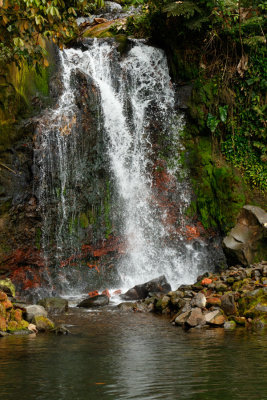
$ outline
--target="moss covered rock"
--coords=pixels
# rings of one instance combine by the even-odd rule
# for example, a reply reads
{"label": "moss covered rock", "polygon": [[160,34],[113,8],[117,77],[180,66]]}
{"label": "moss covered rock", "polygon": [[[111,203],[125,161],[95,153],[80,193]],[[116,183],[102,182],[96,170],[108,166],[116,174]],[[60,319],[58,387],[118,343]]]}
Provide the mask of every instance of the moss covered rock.
{"label": "moss covered rock", "polygon": [[33,322],[36,326],[37,330],[41,332],[45,332],[53,330],[55,327],[54,323],[49,319],[43,316],[35,316],[33,320]]}
{"label": "moss covered rock", "polygon": [[0,280],[0,291],[4,291],[6,293],[10,296],[16,297],[15,296],[15,287],[11,280],[7,278],[8,279],[4,279]]}

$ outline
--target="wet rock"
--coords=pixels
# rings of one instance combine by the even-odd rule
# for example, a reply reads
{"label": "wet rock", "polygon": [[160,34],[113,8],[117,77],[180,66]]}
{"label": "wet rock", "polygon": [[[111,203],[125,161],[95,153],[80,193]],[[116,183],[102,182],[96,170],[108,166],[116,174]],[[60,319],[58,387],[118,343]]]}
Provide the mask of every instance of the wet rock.
{"label": "wet rock", "polygon": [[77,305],[77,307],[88,308],[96,307],[100,307],[105,306],[109,304],[109,297],[105,295],[97,295],[99,296],[89,297],[87,298]]}
{"label": "wet rock", "polygon": [[202,312],[201,308],[193,308],[189,313],[189,314],[186,320],[185,324],[190,327],[194,327],[200,325],[204,325],[206,322],[205,317],[202,313]]}
{"label": "wet rock", "polygon": [[43,316],[35,316],[33,319],[33,323],[35,324],[38,331],[43,332],[52,331],[55,327],[54,323],[49,319]]}
{"label": "wet rock", "polygon": [[166,295],[164,296],[156,302],[155,307],[158,310],[163,311],[168,306],[170,301],[170,297]]}
{"label": "wet rock", "polygon": [[120,303],[117,307],[120,311],[125,312],[130,312],[135,311],[133,310],[137,308],[137,304],[132,302],[124,302]]}
{"label": "wet rock", "polygon": [[235,316],[230,318],[232,318],[232,319],[237,325],[244,326],[246,325],[246,318],[244,317]]}
{"label": "wet rock", "polygon": [[228,293],[230,294],[226,294],[221,297],[221,307],[223,311],[224,311],[226,315],[232,315],[236,314],[237,310],[235,301],[234,296],[232,293]]}
{"label": "wet rock", "polygon": [[205,308],[206,304],[206,298],[204,294],[199,292],[199,293],[194,296],[190,303],[192,307],[194,307]]}
{"label": "wet rock", "polygon": [[224,324],[224,329],[227,330],[234,330],[236,328],[236,324],[235,321],[226,321]]}
{"label": "wet rock", "polygon": [[119,4],[115,2],[107,1],[105,1],[105,5],[103,11],[107,13],[116,13],[122,11],[122,6]]}
{"label": "wet rock", "polygon": [[0,331],[0,337],[2,337],[9,336],[11,334],[9,333],[4,331]]}
{"label": "wet rock", "polygon": [[221,305],[221,299],[218,297],[208,297],[206,300],[206,307],[209,308],[215,306],[220,307]]}
{"label": "wet rock", "polygon": [[183,292],[179,291],[168,292],[168,296],[170,296],[170,302],[174,308],[181,308],[184,304],[180,303],[182,302],[185,303],[183,299],[184,295]]}
{"label": "wet rock", "polygon": [[175,320],[175,324],[179,326],[183,326],[185,323],[190,313],[190,311],[185,311],[187,312],[181,313],[178,317],[177,316]]}
{"label": "wet rock", "polygon": [[263,329],[267,327],[267,321],[263,319],[259,319],[261,318],[257,319],[256,319],[252,321],[252,326],[255,330],[259,330]]}
{"label": "wet rock", "polygon": [[208,324],[215,318],[220,315],[221,315],[221,311],[219,310],[214,310],[216,311],[212,311],[205,314],[205,320]]}
{"label": "wet rock", "polygon": [[37,328],[35,324],[30,323],[28,326],[28,330],[32,332],[33,333],[37,333],[38,332]]}
{"label": "wet rock", "polygon": [[43,306],[39,305],[30,305],[25,307],[26,311],[26,317],[25,317],[28,322],[32,322],[34,318],[38,316],[47,317],[47,312]]}
{"label": "wet rock", "polygon": [[216,317],[210,321],[210,324],[217,326],[219,326],[224,325],[224,324],[226,320],[224,316],[222,315],[220,315]]}
{"label": "wet rock", "polygon": [[255,206],[247,205],[243,207],[238,218],[238,222],[223,241],[223,248],[229,265],[233,265],[239,263],[243,265],[248,265],[260,259],[267,259],[267,213],[262,209]]}
{"label": "wet rock", "polygon": [[144,299],[148,296],[149,292],[153,292],[168,293],[171,289],[171,287],[167,281],[165,276],[163,275],[159,277],[140,285],[136,285],[136,286],[128,290],[125,294],[121,295],[122,300],[140,300]]}
{"label": "wet rock", "polygon": [[221,282],[216,282],[215,284],[215,288],[216,292],[226,292],[228,290],[228,286],[225,284]]}
{"label": "wet rock", "polygon": [[45,298],[39,301],[38,304],[39,305],[43,306],[48,313],[51,314],[61,314],[68,311],[68,301],[65,299],[58,297],[48,297],[50,298]]}
{"label": "wet rock", "polygon": [[70,331],[64,326],[66,325],[61,324],[60,325],[53,329],[53,332],[57,335],[66,335],[70,334]]}
{"label": "wet rock", "polygon": [[15,297],[15,287],[11,280],[7,278],[8,279],[0,280],[0,291],[5,292],[8,296],[12,297]]}
{"label": "wet rock", "polygon": [[188,102],[189,102],[192,91],[192,85],[181,85],[177,87],[176,94],[176,103],[178,108],[184,110],[188,108]]}

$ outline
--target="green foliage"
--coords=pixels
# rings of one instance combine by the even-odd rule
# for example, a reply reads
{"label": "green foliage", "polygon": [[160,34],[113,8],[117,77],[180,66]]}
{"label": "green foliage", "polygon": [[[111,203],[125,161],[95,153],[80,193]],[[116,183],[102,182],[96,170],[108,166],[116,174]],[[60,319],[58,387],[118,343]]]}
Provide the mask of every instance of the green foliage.
{"label": "green foliage", "polygon": [[49,63],[45,49],[43,39],[48,39],[62,47],[63,43],[69,40],[77,33],[78,29],[76,22],[76,18],[78,14],[86,12],[89,3],[93,6],[99,5],[103,6],[103,0],[96,0],[89,2],[85,0],[46,0],[0,0],[0,67],[4,68],[6,62],[15,61],[19,67],[20,59],[25,59],[29,65],[35,65],[37,69],[40,64],[47,67]]}

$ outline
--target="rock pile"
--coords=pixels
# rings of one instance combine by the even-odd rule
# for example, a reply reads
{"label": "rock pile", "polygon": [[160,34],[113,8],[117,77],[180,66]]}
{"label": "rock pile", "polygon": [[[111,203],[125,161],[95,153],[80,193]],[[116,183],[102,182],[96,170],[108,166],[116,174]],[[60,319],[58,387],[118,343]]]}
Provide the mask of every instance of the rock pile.
{"label": "rock pile", "polygon": [[267,262],[262,262],[247,268],[236,266],[217,274],[207,273],[199,277],[194,285],[182,285],[175,291],[171,291],[166,294],[162,294],[158,293],[136,303],[123,303],[118,307],[123,311],[151,311],[171,316],[172,323],[186,329],[207,327],[224,327],[226,330],[233,329],[238,326],[243,327],[254,327],[258,328],[267,327]]}
{"label": "rock pile", "polygon": [[[9,279],[1,281],[0,300],[0,337],[1,337],[11,334],[25,334],[41,332],[48,332],[52,331],[59,335],[58,331],[63,334],[63,328],[55,328],[55,324],[47,317],[53,304],[53,312],[55,312],[55,307],[57,312],[64,312],[69,308],[66,300],[58,298],[52,299],[53,298],[44,299],[43,304],[47,307],[45,308],[41,305],[37,305],[25,304],[17,301],[13,296],[15,293],[15,288]],[[64,333],[67,333],[65,329]]]}

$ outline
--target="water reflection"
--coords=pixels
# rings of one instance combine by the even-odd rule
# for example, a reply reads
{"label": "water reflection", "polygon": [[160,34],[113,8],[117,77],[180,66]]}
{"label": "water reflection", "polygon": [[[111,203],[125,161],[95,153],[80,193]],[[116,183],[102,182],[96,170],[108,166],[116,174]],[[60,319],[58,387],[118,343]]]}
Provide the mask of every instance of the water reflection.
{"label": "water reflection", "polygon": [[72,329],[74,334],[66,337],[58,337],[51,335],[42,335],[22,337],[9,337],[0,339],[0,398],[6,400],[12,399],[63,400],[118,400],[123,399],[154,400],[158,399],[171,400],[181,399],[202,400],[254,399],[259,400],[267,398],[266,350],[267,346],[266,335],[241,332],[226,332],[222,330],[192,331],[185,333],[181,329],[173,327],[164,319],[152,315],[136,314],[119,314],[114,312],[92,313],[83,313],[79,310],[68,316],[66,321],[76,324]]}

